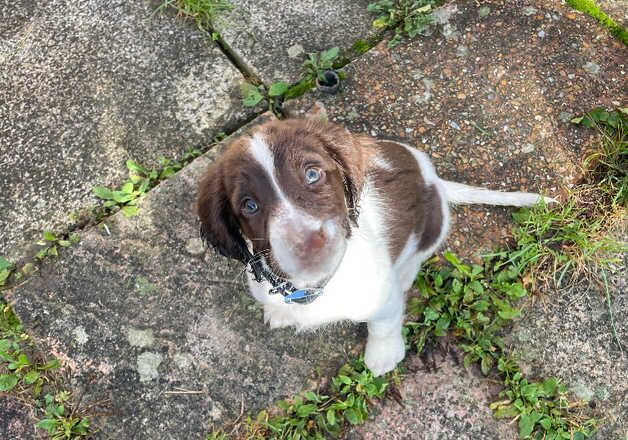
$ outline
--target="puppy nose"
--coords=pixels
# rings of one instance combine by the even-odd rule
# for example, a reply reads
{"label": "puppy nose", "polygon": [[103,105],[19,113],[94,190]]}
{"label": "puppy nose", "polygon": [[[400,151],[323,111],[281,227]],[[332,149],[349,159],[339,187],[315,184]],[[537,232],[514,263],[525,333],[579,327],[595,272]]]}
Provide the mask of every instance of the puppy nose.
{"label": "puppy nose", "polygon": [[305,241],[304,245],[305,249],[309,252],[316,252],[321,250],[325,246],[326,238],[322,228],[317,231],[312,232],[309,236]]}

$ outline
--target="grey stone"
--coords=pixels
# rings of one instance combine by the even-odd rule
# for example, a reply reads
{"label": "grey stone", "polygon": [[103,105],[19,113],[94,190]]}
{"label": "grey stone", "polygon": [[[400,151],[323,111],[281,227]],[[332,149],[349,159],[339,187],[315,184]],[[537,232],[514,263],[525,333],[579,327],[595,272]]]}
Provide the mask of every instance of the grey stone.
{"label": "grey stone", "polygon": [[336,46],[347,50],[359,39],[366,39],[376,34],[371,23],[377,17],[367,11],[369,0],[296,0],[292,1],[270,0],[232,0],[235,9],[215,23],[222,37],[235,54],[257,75],[268,84],[278,81],[294,81],[298,79],[306,53],[317,52]]}
{"label": "grey stone", "polygon": [[592,75],[597,75],[600,71],[600,66],[596,63],[588,61],[583,67],[584,70],[588,73]]}
{"label": "grey stone", "polygon": [[[72,380],[74,392],[84,395],[85,404],[107,398],[110,403],[99,412],[110,416],[94,419],[104,439],[177,439],[204,438],[212,421],[224,425],[238,416],[242,403],[246,413],[252,413],[310,386],[317,374],[332,374],[364,334],[361,326],[344,325],[318,331],[297,334],[288,329],[271,331],[263,322],[262,309],[248,296],[241,263],[226,260],[209,249],[199,254],[187,250],[190,239],[199,237],[194,206],[198,182],[222,146],[197,159],[175,176],[162,183],[139,202],[140,214],[129,219],[119,214],[105,220],[111,235],[99,226],[83,233],[81,242],[42,268],[24,284],[7,293],[26,329],[45,351],[54,353],[62,362]],[[76,343],[79,326],[89,336]]]}
{"label": "grey stone", "polygon": [[69,223],[68,214],[96,204],[91,192],[93,186],[118,186],[127,175],[125,160],[130,159],[153,166],[160,156],[175,158],[191,147],[207,143],[218,133],[235,127],[251,116],[251,111],[241,108],[238,87],[243,78],[216,46],[193,27],[174,17],[153,13],[157,3],[148,1],[114,2],[99,0],[56,0],[41,2],[20,0],[0,3],[0,189],[0,253],[15,258],[23,256],[23,245],[41,235],[42,230],[62,227]]}

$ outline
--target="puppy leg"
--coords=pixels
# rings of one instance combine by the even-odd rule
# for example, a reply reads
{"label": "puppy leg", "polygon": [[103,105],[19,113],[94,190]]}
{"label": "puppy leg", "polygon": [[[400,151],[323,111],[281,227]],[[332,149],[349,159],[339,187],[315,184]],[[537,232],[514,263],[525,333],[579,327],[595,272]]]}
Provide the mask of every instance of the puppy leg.
{"label": "puppy leg", "polygon": [[377,317],[367,322],[368,326],[368,337],[365,352],[365,362],[367,367],[377,376],[384,374],[394,369],[397,364],[405,357],[405,346],[401,331],[402,329],[404,305],[404,296],[403,292],[399,290],[390,299],[384,308]]}

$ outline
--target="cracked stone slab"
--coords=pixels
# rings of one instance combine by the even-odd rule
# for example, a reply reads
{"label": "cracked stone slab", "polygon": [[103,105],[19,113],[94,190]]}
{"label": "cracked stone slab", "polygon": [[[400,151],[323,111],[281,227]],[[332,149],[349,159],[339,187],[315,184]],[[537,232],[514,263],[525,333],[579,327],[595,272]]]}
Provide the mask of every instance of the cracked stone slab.
{"label": "cracked stone slab", "polygon": [[370,0],[297,0],[293,1],[273,0],[232,0],[235,9],[216,22],[216,26],[225,42],[248,67],[267,84],[278,81],[297,81],[308,52],[319,52],[335,46],[348,50],[358,39],[367,39],[375,34],[371,23],[375,17],[366,10]]}
{"label": "cracked stone slab", "polygon": [[106,220],[107,228],[98,227],[84,233],[81,242],[44,267],[32,279],[10,291],[8,296],[26,331],[34,337],[43,349],[58,357],[69,372],[73,389],[86,402],[108,399],[102,413],[111,415],[94,420],[102,428],[101,437],[110,439],[182,439],[205,438],[212,423],[224,426],[238,416],[242,405],[246,413],[253,413],[308,386],[321,374],[333,373],[364,334],[362,327],[346,325],[320,331],[297,334],[288,329],[272,331],[263,323],[262,310],[248,295],[241,265],[202,248],[199,242],[194,205],[198,181],[221,147],[212,150],[157,187],[139,202],[140,214],[132,218],[117,215]]}
{"label": "cracked stone slab", "polygon": [[56,0],[44,2],[19,1],[0,7],[0,189],[0,253],[16,259],[24,255],[22,246],[40,235],[43,230],[70,223],[69,214],[95,204],[91,194],[92,187],[118,185],[127,175],[125,162],[128,158],[153,166],[160,156],[175,158],[192,147],[207,143],[218,133],[238,126],[253,115],[241,106],[238,87],[244,78],[213,43],[191,26],[174,17],[154,13],[156,3],[145,1],[125,2]]}
{"label": "cracked stone slab", "polygon": [[[431,36],[404,42],[392,50],[382,43],[346,67],[347,77],[338,95],[330,97],[314,92],[286,104],[295,115],[303,114],[318,101],[325,107],[330,119],[346,126],[352,131],[396,139],[415,146],[430,155],[440,175],[447,179],[502,190],[540,191],[558,197],[581,177],[581,163],[595,136],[593,131],[574,126],[568,122],[574,115],[597,106],[617,107],[625,93],[627,48],[590,19],[557,2],[526,1],[516,2],[486,1],[481,4],[490,11],[481,15],[473,2],[448,4],[437,12],[437,24]],[[489,251],[504,243],[511,229],[510,208],[455,207],[449,246],[468,258]]]}

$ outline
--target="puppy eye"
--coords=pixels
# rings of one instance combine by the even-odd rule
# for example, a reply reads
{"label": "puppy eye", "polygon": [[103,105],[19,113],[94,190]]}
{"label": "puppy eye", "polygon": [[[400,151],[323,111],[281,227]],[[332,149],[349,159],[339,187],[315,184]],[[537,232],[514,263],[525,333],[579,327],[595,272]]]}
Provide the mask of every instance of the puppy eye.
{"label": "puppy eye", "polygon": [[321,169],[312,167],[305,170],[305,182],[309,185],[313,184],[317,182],[321,179],[322,175],[322,170]]}
{"label": "puppy eye", "polygon": [[249,214],[250,215],[256,213],[259,209],[259,207],[257,203],[253,198],[247,197],[242,202],[242,210],[245,214]]}

